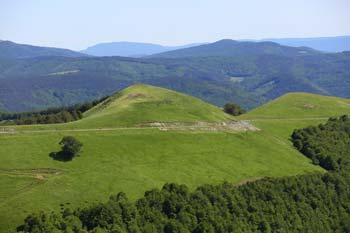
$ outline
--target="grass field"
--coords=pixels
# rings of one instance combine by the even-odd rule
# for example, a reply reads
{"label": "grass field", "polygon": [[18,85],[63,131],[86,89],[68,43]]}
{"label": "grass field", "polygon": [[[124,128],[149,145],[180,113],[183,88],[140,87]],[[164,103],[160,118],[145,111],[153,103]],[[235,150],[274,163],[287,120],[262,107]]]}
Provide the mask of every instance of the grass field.
{"label": "grass field", "polygon": [[[0,140],[1,168],[21,169],[50,168],[62,170],[62,174],[49,176],[41,180],[31,176],[26,177],[21,175],[16,178],[16,172],[10,175],[2,173],[0,180],[2,186],[8,190],[2,189],[0,208],[1,229],[19,224],[25,215],[32,211],[57,209],[61,203],[69,202],[73,205],[81,205],[86,201],[90,202],[104,200],[111,194],[123,191],[133,198],[141,196],[145,190],[156,187],[160,187],[167,182],[173,182],[184,183],[193,188],[204,183],[217,183],[225,180],[235,183],[254,177],[295,175],[310,171],[322,170],[310,164],[308,160],[292,148],[288,143],[263,132],[234,133],[216,132],[161,132],[154,129],[138,131],[129,131],[74,133],[70,134],[82,141],[85,146],[81,156],[71,162],[65,163],[53,160],[49,157],[49,153],[59,149],[57,144],[64,134],[44,133],[2,135]],[[31,185],[23,192],[19,186],[27,186]]]}
{"label": "grass field", "polygon": [[350,114],[350,100],[342,98],[318,95],[306,93],[289,93],[253,110],[247,114],[241,117],[247,119],[282,119],[305,118],[325,118],[342,115],[343,114]]}
{"label": "grass field", "polygon": [[[237,184],[246,180],[269,176],[276,177],[296,175],[308,172],[325,172],[320,167],[312,165],[310,161],[293,148],[289,139],[293,129],[319,123],[325,120],[312,118],[325,117],[313,112],[310,119],[307,115],[293,115],[292,119],[266,119],[264,115],[259,116],[257,112],[253,111],[238,119],[252,119],[253,124],[262,130],[249,132],[191,130],[189,131],[161,131],[153,128],[117,129],[106,131],[95,130],[83,132],[72,131],[42,132],[41,131],[10,134],[0,134],[0,232],[17,227],[29,213],[44,210],[59,210],[61,204],[75,206],[80,206],[91,202],[106,201],[109,195],[122,191],[127,193],[130,198],[135,199],[151,188],[159,188],[166,182],[184,183],[193,189],[201,184],[221,182],[225,180]],[[73,124],[82,124],[82,128],[86,127],[91,128],[103,126],[101,119],[105,119],[108,123],[106,127],[137,124],[144,121],[214,121],[233,120],[217,108],[198,101],[198,107],[190,108],[190,103],[196,99],[186,100],[186,96],[168,92],[163,88],[155,101],[162,101],[166,95],[176,105],[161,107],[157,114],[146,114],[144,119],[141,111],[137,117],[131,116],[129,120],[120,109],[121,105],[113,101],[109,103],[117,104],[118,108],[108,108],[113,105],[99,106],[86,114],[86,118]],[[48,154],[59,150],[58,142],[64,135],[71,135],[82,141],[84,145],[81,156],[70,162],[54,161]],[[127,88],[127,94],[112,97],[116,99],[145,91],[143,86],[137,86],[138,90],[134,90],[131,94]],[[150,111],[148,98],[147,104],[139,104],[137,110]],[[277,112],[273,105],[268,104],[264,112]],[[126,105],[124,101],[118,101],[125,104],[126,109],[133,109],[134,103]],[[36,126],[28,126],[27,129],[41,129]],[[95,119],[95,126],[92,122],[87,123],[89,119]],[[130,101],[145,101],[137,98]],[[337,109],[337,114],[344,110]],[[183,112],[183,116],[175,117]],[[61,125],[62,129],[69,126]],[[167,113],[161,117],[163,111]],[[204,113],[209,110],[208,116]],[[146,91],[150,93],[148,86]],[[152,92],[153,96],[158,95]],[[178,98],[183,99],[177,102]]]}

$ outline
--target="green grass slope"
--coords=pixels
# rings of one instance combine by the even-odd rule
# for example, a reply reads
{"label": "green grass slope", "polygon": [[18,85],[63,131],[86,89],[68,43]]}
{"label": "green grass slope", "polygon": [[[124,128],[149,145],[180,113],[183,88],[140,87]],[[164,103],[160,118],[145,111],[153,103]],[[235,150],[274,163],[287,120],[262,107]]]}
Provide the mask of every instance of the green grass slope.
{"label": "green grass slope", "polygon": [[[116,94],[108,101],[87,112],[84,119],[73,123],[77,129],[86,127],[93,130],[85,131],[75,131],[59,130],[71,127],[71,123],[56,126],[58,131],[40,131],[40,126],[30,126],[31,131],[11,134],[0,134],[0,233],[20,225],[24,217],[33,212],[54,210],[58,211],[61,204],[74,207],[97,201],[105,201],[111,195],[122,191],[134,199],[140,197],[145,190],[161,187],[166,182],[184,183],[193,189],[198,186],[207,183],[215,184],[226,180],[235,184],[262,177],[277,177],[298,175],[310,172],[325,172],[319,167],[314,165],[304,156],[294,149],[289,138],[294,129],[324,121],[315,117],[345,113],[347,100],[323,97],[330,101],[319,101],[328,112],[318,115],[319,110],[315,107],[311,118],[301,112],[292,117],[275,119],[274,115],[263,120],[264,114],[271,112],[279,116],[287,116],[290,106],[280,106],[276,109],[271,103],[263,107],[267,111],[249,113],[238,118],[254,116],[253,124],[259,127],[261,131],[242,132],[232,131],[175,130],[163,131],[153,128],[127,128],[102,131],[95,127],[122,125],[130,126],[147,121],[220,121],[231,119],[219,109],[190,97],[163,89],[145,85],[135,85]],[[70,162],[61,162],[52,159],[48,154],[59,150],[58,142],[64,135],[70,135],[79,139],[84,145],[81,155]],[[292,94],[293,99],[303,103],[312,99],[308,94]],[[312,95],[316,99],[323,98]],[[315,106],[319,102],[312,101]],[[283,103],[290,104],[290,100]]]}
{"label": "green grass slope", "polygon": [[[319,167],[312,165],[309,160],[300,154],[289,144],[288,140],[282,140],[271,135],[267,131],[239,133],[218,132],[174,131],[163,132],[155,129],[145,129],[143,130],[121,130],[101,132],[97,131],[85,132],[27,133],[8,135],[0,135],[0,155],[1,159],[0,170],[0,232],[19,225],[27,214],[44,210],[58,210],[61,204],[70,203],[69,206],[79,206],[96,201],[105,201],[110,195],[123,191],[133,198],[140,197],[146,189],[159,188],[166,182],[174,182],[187,184],[191,189],[206,183],[216,184],[225,180],[235,183],[264,176],[278,177],[301,174],[308,172],[323,171]],[[64,162],[56,161],[49,157],[49,153],[59,150],[58,142],[65,135],[71,135],[79,139],[84,145],[82,155],[70,162]],[[41,171],[50,168],[52,173]]]}
{"label": "green grass slope", "polygon": [[197,98],[167,89],[144,84],[135,84],[116,93],[101,103],[86,112],[81,120],[71,122],[62,124],[40,125],[29,125],[11,126],[7,128],[34,130],[41,129],[87,129],[110,128],[137,127],[144,124],[159,122],[160,123],[165,123],[180,122],[184,123],[199,122],[226,122],[235,120],[235,117],[227,114],[220,108],[205,102]]}
{"label": "green grass slope", "polygon": [[191,122],[200,121],[215,122],[231,120],[234,118],[225,113],[219,108],[204,102],[196,98],[166,89],[143,84],[136,84],[125,89],[117,93],[102,103],[92,109],[85,114],[81,124],[86,124],[100,126],[133,126],[141,123],[154,122]]}
{"label": "green grass slope", "polygon": [[[161,122],[196,122],[200,121],[207,122],[221,122],[234,120],[235,118],[223,112],[222,109],[193,97],[163,88],[142,84],[136,84],[116,93],[103,102],[86,112],[82,120],[61,125],[55,125],[56,128],[98,128],[121,127],[131,127],[146,123]],[[46,126],[40,126],[45,128]]]}
{"label": "green grass slope", "polygon": [[289,93],[282,96],[241,116],[240,118],[245,119],[282,119],[305,118],[326,118],[346,114],[350,114],[350,100],[342,98],[327,96],[305,93]]}

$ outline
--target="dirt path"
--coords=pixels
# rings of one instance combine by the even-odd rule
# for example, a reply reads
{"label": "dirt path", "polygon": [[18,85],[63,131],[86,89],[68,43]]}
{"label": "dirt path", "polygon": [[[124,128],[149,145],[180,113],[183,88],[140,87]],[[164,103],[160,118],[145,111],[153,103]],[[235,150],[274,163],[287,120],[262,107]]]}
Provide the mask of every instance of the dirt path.
{"label": "dirt path", "polygon": [[114,127],[98,128],[76,129],[49,129],[27,130],[23,129],[17,130],[14,128],[0,128],[0,134],[31,133],[39,133],[62,132],[84,132],[107,131],[130,130],[137,130],[158,129],[162,131],[176,130],[181,131],[192,131],[196,130],[207,131],[259,131],[260,129],[254,126],[251,122],[260,121],[276,121],[280,120],[293,121],[303,121],[308,120],[312,121],[317,120],[326,120],[330,118],[326,117],[312,117],[310,118],[258,118],[246,120],[240,120],[229,122],[210,123],[208,122],[197,122],[189,123],[181,122],[167,123],[159,122],[145,123],[132,127]]}
{"label": "dirt path", "polygon": [[37,179],[42,180],[55,176],[63,174],[64,172],[65,171],[57,169],[49,168],[37,168],[29,169],[31,168],[25,169],[4,169],[0,168],[0,176],[3,175],[15,177],[29,177]]}
{"label": "dirt path", "polygon": [[185,131],[197,130],[210,131],[222,131],[226,130],[237,131],[258,131],[259,129],[252,125],[249,120],[238,120],[239,121],[213,123],[203,122],[184,123],[182,122],[166,123],[157,122],[147,123],[141,124],[134,127],[111,127],[105,128],[71,129],[47,129],[29,130],[21,129],[17,130],[13,128],[0,128],[0,134],[5,134],[28,133],[39,133],[62,132],[83,132],[106,131],[131,130],[137,130],[158,129],[162,131],[174,130]]}

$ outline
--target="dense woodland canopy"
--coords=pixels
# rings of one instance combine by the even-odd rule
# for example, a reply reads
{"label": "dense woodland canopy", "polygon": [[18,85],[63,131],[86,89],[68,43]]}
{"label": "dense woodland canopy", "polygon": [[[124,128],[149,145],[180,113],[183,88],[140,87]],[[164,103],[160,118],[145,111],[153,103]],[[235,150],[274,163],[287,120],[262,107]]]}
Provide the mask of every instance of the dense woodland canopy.
{"label": "dense woodland canopy", "polygon": [[[301,232],[350,232],[350,169],[349,165],[350,155],[350,119],[346,115],[339,118],[331,118],[326,124],[297,130],[292,134],[292,139],[296,148],[329,171],[326,175],[318,173],[292,177],[278,178],[266,178],[238,186],[226,182],[219,185],[204,185],[193,191],[189,190],[185,185],[165,184],[161,190],[148,190],[143,197],[134,202],[130,201],[123,192],[110,197],[108,203],[100,203],[81,208],[74,209],[66,208],[62,204],[62,211],[58,213],[38,213],[29,215],[17,230],[27,232],[183,232]],[[327,163],[321,162],[328,157],[333,161],[335,167],[329,167]],[[316,153],[306,153],[312,151]]]}
{"label": "dense woodland canopy", "polygon": [[312,160],[314,164],[318,164],[328,170],[341,170],[350,168],[350,145],[349,141],[350,133],[350,121],[349,116],[345,115],[338,118],[330,118],[326,124],[322,124],[318,126],[311,126],[304,129],[298,129],[293,132],[292,139],[295,147]]}
{"label": "dense woodland canopy", "polygon": [[0,113],[0,125],[21,125],[40,124],[44,124],[63,123],[78,120],[82,118],[82,114],[98,104],[102,102],[108,98],[107,96],[94,101],[81,104],[77,104],[73,106],[65,107],[50,108],[45,110],[40,111],[36,111],[16,113]]}

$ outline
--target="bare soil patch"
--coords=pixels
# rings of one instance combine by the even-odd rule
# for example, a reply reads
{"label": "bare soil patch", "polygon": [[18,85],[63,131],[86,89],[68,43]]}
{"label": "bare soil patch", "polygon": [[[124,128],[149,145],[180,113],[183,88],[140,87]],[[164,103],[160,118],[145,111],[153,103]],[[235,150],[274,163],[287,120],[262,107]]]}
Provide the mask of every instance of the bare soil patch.
{"label": "bare soil patch", "polygon": [[149,98],[150,96],[145,94],[139,93],[132,93],[134,94],[130,94],[126,97],[129,99],[144,98]]}
{"label": "bare soil patch", "polygon": [[163,131],[174,130],[195,130],[218,131],[228,130],[237,131],[259,131],[260,129],[254,126],[249,122],[251,121],[243,120],[238,120],[240,121],[224,122],[213,123],[207,122],[178,122],[168,123],[160,122],[156,122],[144,123],[137,126],[142,127],[156,127]]}

